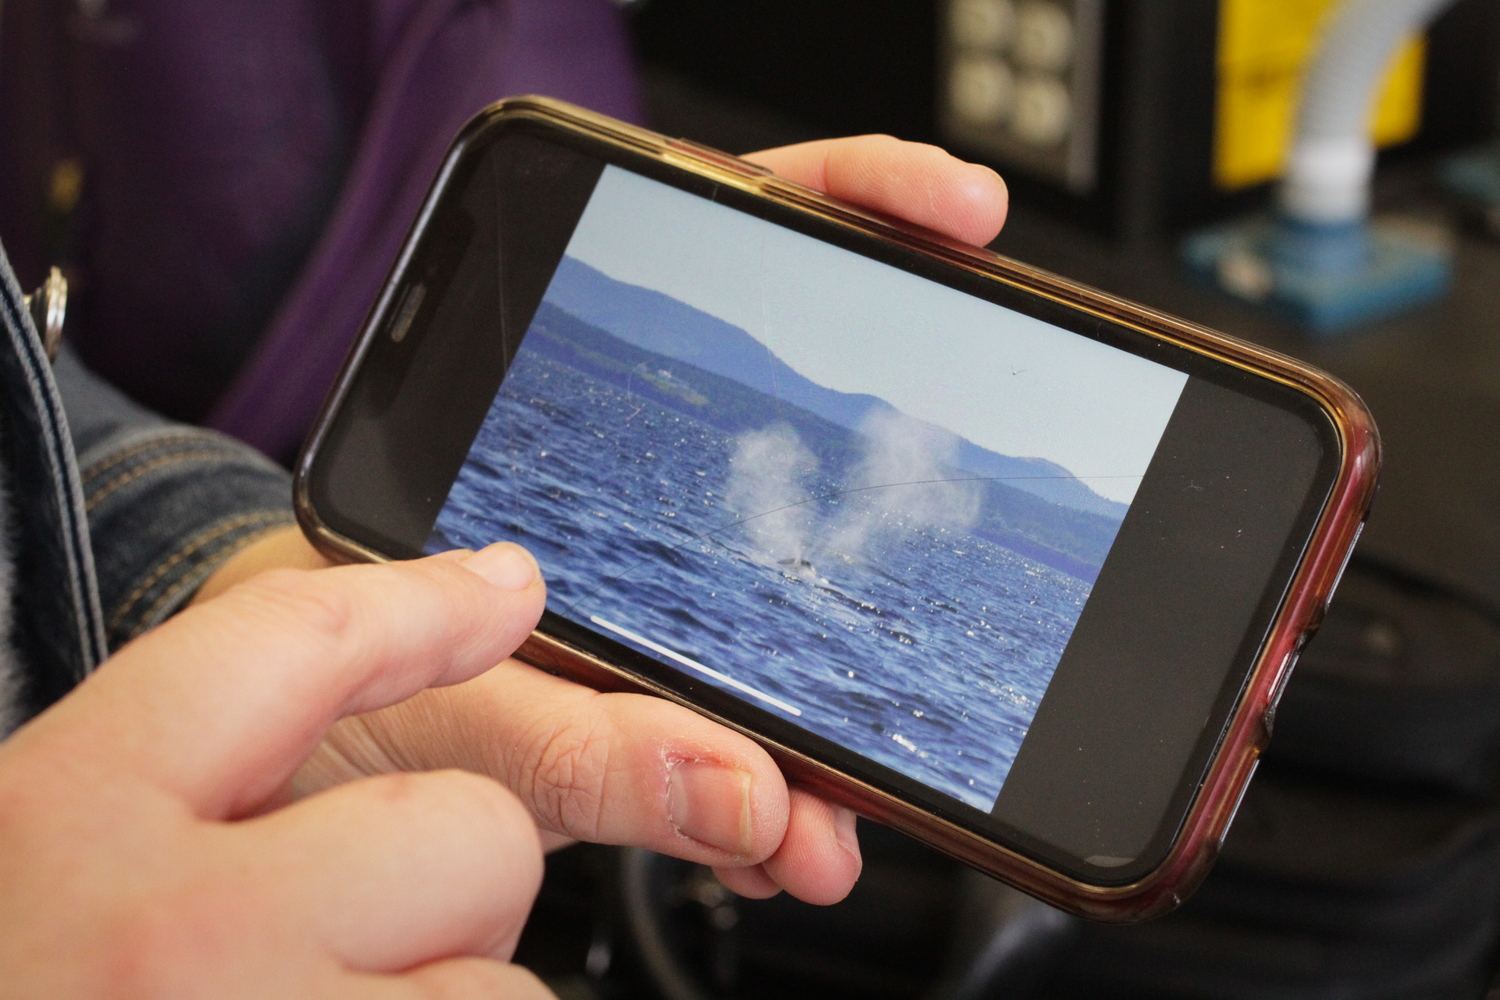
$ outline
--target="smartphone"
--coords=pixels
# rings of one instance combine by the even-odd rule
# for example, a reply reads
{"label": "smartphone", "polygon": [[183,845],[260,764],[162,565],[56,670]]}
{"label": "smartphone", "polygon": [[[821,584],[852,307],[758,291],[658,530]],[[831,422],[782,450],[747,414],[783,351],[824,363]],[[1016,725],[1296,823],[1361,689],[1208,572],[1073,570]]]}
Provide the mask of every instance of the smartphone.
{"label": "smartphone", "polygon": [[1375,491],[1380,446],[1372,419],[1352,390],[1300,362],[820,195],[737,158],[542,98],[515,98],[486,109],[460,133],[299,461],[296,494],[301,525],[320,549],[340,559],[389,560],[513,539],[537,555],[549,587],[546,615],[520,655],[542,668],[601,689],[646,692],[675,701],[759,741],[793,780],[1062,908],[1101,920],[1135,920],[1172,909],[1207,872],[1271,730],[1275,704],[1303,642],[1317,627]]}

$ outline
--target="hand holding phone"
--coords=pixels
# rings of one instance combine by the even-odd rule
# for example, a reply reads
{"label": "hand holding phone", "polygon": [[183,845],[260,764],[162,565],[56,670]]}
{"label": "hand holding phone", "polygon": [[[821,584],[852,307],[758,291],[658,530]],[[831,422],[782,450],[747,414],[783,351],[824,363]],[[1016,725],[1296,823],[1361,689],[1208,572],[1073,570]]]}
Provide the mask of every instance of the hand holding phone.
{"label": "hand holding phone", "polygon": [[300,514],[316,541],[343,556],[384,559],[513,537],[535,548],[552,584],[548,615],[525,652],[532,662],[599,687],[658,694],[757,739],[797,781],[1063,906],[1104,919],[1145,916],[1173,906],[1205,872],[1269,731],[1269,712],[1302,638],[1315,626],[1372,493],[1378,453],[1373,426],[1352,392],[1295,362],[830,201],[747,163],[531,98],[497,105],[461,136],[299,468]]}
{"label": "hand holding phone", "polygon": [[[325,745],[298,779],[304,794],[374,773],[455,767],[492,775],[522,796],[552,846],[575,840],[640,846],[714,866],[721,880],[743,896],[762,897],[784,890],[804,901],[825,904],[844,898],[860,873],[852,812],[787,784],[771,758],[749,739],[662,699],[597,693],[512,659],[472,682],[423,694],[408,702],[334,727]],[[979,244],[994,238],[1006,215],[1006,190],[997,175],[931,147],[875,136],[808,143],[752,155],[785,178]],[[677,797],[678,816],[673,817],[671,785],[682,761],[731,763],[752,777],[749,801],[731,794],[733,783],[698,779],[692,792]],[[749,866],[732,861],[742,822],[752,841]],[[685,809],[697,814],[684,831]]]}

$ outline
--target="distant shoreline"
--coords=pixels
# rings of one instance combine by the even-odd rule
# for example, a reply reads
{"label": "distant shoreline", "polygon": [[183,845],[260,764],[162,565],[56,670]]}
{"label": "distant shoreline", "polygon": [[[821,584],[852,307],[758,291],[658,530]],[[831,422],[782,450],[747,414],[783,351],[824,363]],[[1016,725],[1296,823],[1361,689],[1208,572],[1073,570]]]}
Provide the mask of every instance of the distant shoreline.
{"label": "distant shoreline", "polygon": [[[563,256],[543,301],[631,346],[667,360],[668,365],[689,364],[805,410],[846,429],[857,432],[866,419],[881,412],[900,413],[898,409],[875,395],[842,393],[804,377],[745,330],[661,292],[617,280],[574,257]],[[952,439],[958,450],[953,464],[980,476],[997,478],[1043,499],[1120,521],[1130,505],[1100,496],[1069,469],[1046,458],[1009,456],[987,449],[952,431],[924,421],[916,421],[935,435]]]}
{"label": "distant shoreline", "polygon": [[[827,469],[851,469],[863,453],[859,433],[731,379],[635,346],[543,300],[524,344],[540,355],[731,434],[760,429],[778,422],[791,426]],[[971,533],[1089,584],[1095,582],[1121,522],[1049,501],[995,479],[983,481],[983,514]],[[969,471],[953,468],[954,479],[972,478]]]}

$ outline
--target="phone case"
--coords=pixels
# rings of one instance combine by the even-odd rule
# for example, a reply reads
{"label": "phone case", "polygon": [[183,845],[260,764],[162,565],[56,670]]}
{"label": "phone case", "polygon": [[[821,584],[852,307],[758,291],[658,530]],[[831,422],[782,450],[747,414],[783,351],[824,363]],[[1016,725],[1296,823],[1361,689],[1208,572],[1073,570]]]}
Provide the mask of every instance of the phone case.
{"label": "phone case", "polygon": [[[673,139],[546,97],[507,98],[483,111],[461,132],[454,149],[498,118],[530,118],[575,131],[887,241],[939,261],[970,270],[1294,388],[1315,400],[1335,426],[1341,451],[1339,473],[1261,653],[1244,686],[1214,757],[1164,861],[1146,876],[1125,885],[1102,886],[1077,880],[754,733],[709,713],[703,713],[752,737],[770,752],[789,779],[1060,908],[1099,921],[1130,922],[1165,914],[1186,898],[1209,871],[1270,736],[1277,702],[1301,648],[1320,625],[1375,494],[1381,448],[1373,419],[1357,395],[1342,382],[1295,359],[1093,289],[993,253],[845,203],[771,174],[762,167],[687,140]],[[535,633],[516,655],[536,666],[600,690],[648,693],[694,707],[680,696],[550,636]],[[336,533],[320,520],[307,491],[307,470],[359,363],[364,339],[354,347],[298,463],[296,502],[299,519],[311,540],[326,553],[343,560],[378,561],[386,558]],[[457,153],[445,165],[415,226],[419,230]]]}

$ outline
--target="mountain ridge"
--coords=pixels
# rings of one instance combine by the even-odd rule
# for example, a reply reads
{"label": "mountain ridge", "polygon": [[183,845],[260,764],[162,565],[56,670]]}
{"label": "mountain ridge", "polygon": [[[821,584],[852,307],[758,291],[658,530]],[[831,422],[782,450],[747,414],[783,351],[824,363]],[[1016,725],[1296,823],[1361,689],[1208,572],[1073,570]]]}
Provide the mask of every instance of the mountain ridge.
{"label": "mountain ridge", "polygon": [[[901,412],[874,395],[846,393],[823,386],[798,373],[745,330],[661,292],[617,280],[574,257],[564,255],[545,297],[556,307],[639,348],[674,359],[739,382],[765,394],[803,408],[856,433],[873,414]],[[982,477],[1005,481],[1026,493],[1078,510],[1121,521],[1129,505],[1101,497],[1064,467],[1044,459],[1011,456],[992,451],[926,421],[917,421],[935,433],[954,439],[955,465]]]}
{"label": "mountain ridge", "polygon": [[[838,477],[857,467],[867,453],[862,435],[803,408],[788,404],[739,381],[632,345],[544,300],[521,346],[526,353],[620,388],[732,435],[763,429],[777,422],[787,425],[825,470]],[[1052,502],[998,480],[978,483],[982,496],[980,520],[970,529],[974,534],[1090,583],[1095,580],[1122,522]],[[666,364],[676,369],[669,374],[659,370]]]}

